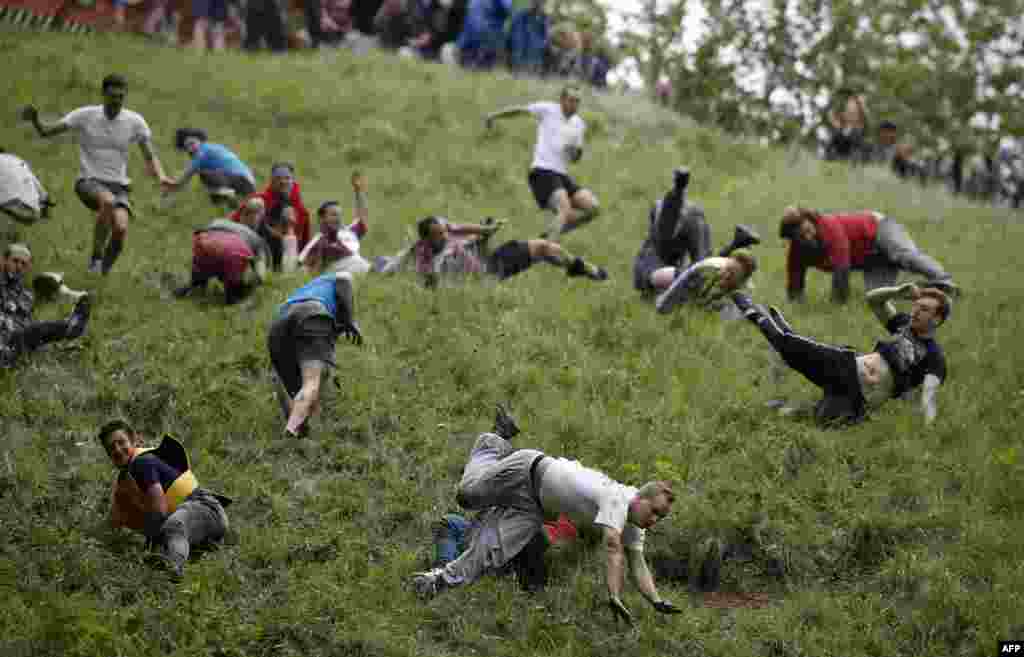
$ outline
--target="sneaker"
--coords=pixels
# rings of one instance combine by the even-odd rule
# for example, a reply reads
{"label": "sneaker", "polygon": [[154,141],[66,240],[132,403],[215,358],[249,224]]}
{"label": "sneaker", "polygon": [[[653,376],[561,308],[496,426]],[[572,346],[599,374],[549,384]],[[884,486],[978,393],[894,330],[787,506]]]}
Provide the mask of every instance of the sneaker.
{"label": "sneaker", "polygon": [[67,322],[65,337],[69,339],[78,338],[84,334],[90,316],[91,308],[91,298],[87,293],[77,301],[73,310]]}
{"label": "sneaker", "polygon": [[496,407],[496,413],[494,425],[494,429],[496,434],[509,441],[521,432],[515,418],[509,411],[504,404],[499,402]]}
{"label": "sneaker", "polygon": [[582,258],[577,256],[573,260],[566,269],[566,273],[568,277],[575,277],[582,276],[587,274],[587,268]]}
{"label": "sneaker", "polygon": [[677,167],[673,172],[673,185],[675,189],[684,190],[687,188],[690,181],[691,173],[687,167]]}
{"label": "sneaker", "polygon": [[607,271],[603,268],[598,266],[594,266],[590,272],[589,270],[587,275],[591,280],[598,281],[604,281],[608,280],[609,276]]}
{"label": "sneaker", "polygon": [[103,263],[102,258],[94,257],[90,259],[90,263],[87,269],[88,272],[94,274],[103,274]]}
{"label": "sneaker", "polygon": [[173,290],[172,295],[176,298],[183,298],[190,295],[196,288],[191,284],[179,287]]}
{"label": "sneaker", "polygon": [[774,307],[769,307],[769,315],[771,319],[784,333],[791,334],[795,332],[778,309]]}
{"label": "sneaker", "polygon": [[757,324],[764,315],[763,310],[757,305],[753,301],[749,295],[741,292],[733,292],[732,299],[736,306],[741,312],[743,317]]}
{"label": "sneaker", "polygon": [[229,187],[222,187],[211,190],[210,195],[211,201],[216,204],[221,203],[229,203],[235,200],[236,196],[236,193],[234,189]]}
{"label": "sneaker", "polygon": [[441,575],[441,569],[435,569],[428,571],[414,574],[411,582],[413,589],[418,597],[423,600],[429,600],[436,596],[444,587],[444,581]]}

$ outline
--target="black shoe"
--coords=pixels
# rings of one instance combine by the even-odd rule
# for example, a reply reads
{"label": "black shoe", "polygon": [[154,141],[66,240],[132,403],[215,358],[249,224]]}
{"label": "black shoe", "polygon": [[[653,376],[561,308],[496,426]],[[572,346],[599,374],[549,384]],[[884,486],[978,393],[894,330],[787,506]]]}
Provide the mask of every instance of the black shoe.
{"label": "black shoe", "polygon": [[763,318],[766,318],[762,308],[755,304],[749,295],[741,292],[735,292],[731,295],[733,301],[744,317],[756,324]]}
{"label": "black shoe", "polygon": [[769,315],[772,321],[784,332],[788,334],[796,333],[795,332],[778,309],[774,307],[769,307]]}
{"label": "black shoe", "polygon": [[687,167],[681,166],[673,170],[673,185],[676,190],[682,191],[687,188],[691,177],[691,172]]}
{"label": "black shoe", "polygon": [[587,268],[582,258],[577,256],[569,265],[566,270],[568,277],[575,277],[581,276],[587,274]]}
{"label": "black shoe", "polygon": [[735,249],[744,248],[758,244],[762,241],[756,230],[749,226],[744,224],[738,224],[735,229],[734,241]]}
{"label": "black shoe", "polygon": [[515,418],[501,402],[496,405],[496,412],[494,426],[494,432],[498,435],[506,440],[511,442],[512,438],[519,434],[520,430]]}
{"label": "black shoe", "polygon": [[595,281],[603,281],[608,280],[609,276],[606,270],[601,267],[594,266],[587,269],[587,277]]}
{"label": "black shoe", "polygon": [[84,334],[91,312],[91,298],[87,293],[78,300],[67,322],[65,337],[69,339],[78,338]]}
{"label": "black shoe", "polygon": [[183,298],[190,295],[196,287],[191,284],[174,289],[172,293],[173,297],[178,298]]}

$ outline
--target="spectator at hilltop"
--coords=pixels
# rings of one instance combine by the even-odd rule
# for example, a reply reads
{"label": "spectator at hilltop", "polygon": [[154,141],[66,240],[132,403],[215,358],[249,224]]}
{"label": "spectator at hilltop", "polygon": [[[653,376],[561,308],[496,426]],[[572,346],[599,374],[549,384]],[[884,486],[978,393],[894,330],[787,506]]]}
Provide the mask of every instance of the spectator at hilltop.
{"label": "spectator at hilltop", "polygon": [[590,32],[583,32],[580,37],[581,51],[577,59],[576,68],[576,75],[584,82],[595,88],[602,89],[607,88],[607,76],[611,68],[611,61],[607,53],[607,48]]}
{"label": "spectator at hilltop", "polygon": [[193,27],[192,46],[202,52],[208,45],[210,50],[222,52],[225,48],[225,39],[226,25],[228,18],[228,0],[192,0],[191,7],[195,22]]}
{"label": "spectator at hilltop", "polygon": [[843,160],[857,159],[863,156],[864,146],[864,140],[868,123],[868,113],[864,96],[845,90],[839,94],[840,103],[843,107],[839,111],[834,107],[828,112],[827,119],[832,132],[829,150],[832,158]]}
{"label": "spectator at hilltop", "polygon": [[551,30],[544,68],[545,75],[565,78],[571,76],[576,68],[581,48],[581,39],[579,34],[571,23],[563,22],[554,26]]}
{"label": "spectator at hilltop", "polygon": [[247,0],[245,15],[245,36],[243,44],[243,48],[251,51],[259,49],[264,41],[269,49],[273,52],[279,53],[287,50],[288,46],[285,17],[284,13],[286,9],[281,0]]}
{"label": "spectator at hilltop", "polygon": [[504,26],[510,15],[512,8],[512,0],[469,0],[466,16],[462,31],[456,43],[459,50],[462,65],[470,69],[489,70],[497,63],[500,52],[503,48],[505,39]]}
{"label": "spectator at hilltop", "polygon": [[514,71],[538,75],[543,72],[545,54],[547,47],[550,18],[545,12],[545,0],[531,0],[529,8],[520,11],[513,16],[509,28],[507,46],[509,67]]}

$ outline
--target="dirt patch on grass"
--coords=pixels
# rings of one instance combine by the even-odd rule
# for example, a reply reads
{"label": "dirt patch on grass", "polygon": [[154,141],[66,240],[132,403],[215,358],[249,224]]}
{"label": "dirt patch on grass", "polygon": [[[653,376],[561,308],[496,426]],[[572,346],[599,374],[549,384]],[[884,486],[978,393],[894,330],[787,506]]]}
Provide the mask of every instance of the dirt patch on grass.
{"label": "dirt patch on grass", "polygon": [[737,592],[728,592],[718,591],[705,593],[700,596],[702,606],[712,608],[735,609],[745,608],[756,609],[765,607],[772,601],[767,593]]}

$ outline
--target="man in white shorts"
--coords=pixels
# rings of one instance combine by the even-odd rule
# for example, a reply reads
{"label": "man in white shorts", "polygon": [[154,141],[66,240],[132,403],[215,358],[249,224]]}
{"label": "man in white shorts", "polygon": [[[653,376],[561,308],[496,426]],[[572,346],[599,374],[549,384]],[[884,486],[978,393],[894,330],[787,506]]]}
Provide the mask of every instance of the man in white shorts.
{"label": "man in white shorts", "polygon": [[80,173],[75,185],[75,192],[86,207],[97,213],[93,249],[89,265],[89,272],[107,274],[122,251],[132,207],[129,198],[131,180],[127,176],[128,149],[131,143],[139,143],[149,174],[163,184],[174,183],[166,175],[152,145],[150,128],[140,114],[123,108],[126,82],[121,75],[109,74],[102,81],[103,104],[79,107],[51,125],[40,122],[37,108],[30,105],[23,109],[22,117],[33,124],[40,136],[49,138],[74,129],[79,143]]}
{"label": "man in white shorts", "polygon": [[644,556],[645,531],[667,515],[674,500],[674,494],[667,482],[651,481],[639,489],[616,482],[603,473],[567,459],[550,457],[538,450],[513,448],[510,439],[518,433],[518,427],[504,427],[510,421],[499,412],[494,433],[482,433],[474,445],[458,488],[457,501],[466,510],[487,510],[479,519],[480,524],[460,557],[442,567],[413,575],[412,586],[422,598],[430,598],[445,589],[471,583],[487,572],[501,568],[527,546],[542,528],[546,516],[555,517],[564,512],[578,528],[595,527],[603,533],[609,606],[616,617],[631,622],[633,617],[621,600],[626,563],[628,559],[633,581],[643,596],[661,613],[680,613],[679,608],[660,597]]}
{"label": "man in white shorts", "polygon": [[581,92],[575,86],[569,85],[563,88],[559,102],[538,102],[523,106],[514,106],[491,113],[485,119],[485,126],[490,130],[495,119],[530,114],[538,119],[538,131],[528,182],[538,205],[543,210],[549,210],[554,214],[542,237],[557,242],[561,234],[568,232],[596,218],[599,212],[598,200],[591,190],[580,187],[568,174],[568,164],[577,162],[582,158],[585,123],[578,113]]}

